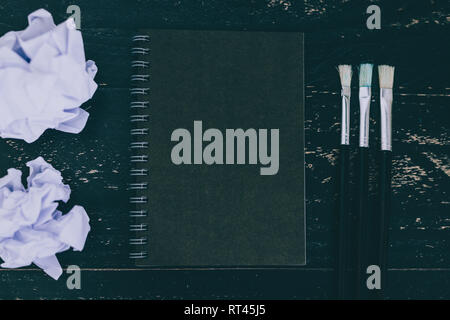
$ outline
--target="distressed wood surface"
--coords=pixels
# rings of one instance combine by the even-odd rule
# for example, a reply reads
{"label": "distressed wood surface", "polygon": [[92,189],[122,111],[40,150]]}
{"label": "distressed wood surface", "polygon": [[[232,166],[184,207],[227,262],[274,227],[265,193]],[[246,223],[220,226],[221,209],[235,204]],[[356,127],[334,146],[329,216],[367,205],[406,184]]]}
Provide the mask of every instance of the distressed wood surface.
{"label": "distressed wood surface", "polygon": [[[24,169],[26,162],[40,155],[61,171],[65,180],[73,189],[68,208],[75,204],[82,204],[90,215],[92,229],[83,252],[65,252],[58,255],[62,266],[79,265],[82,269],[82,290],[67,290],[64,274],[59,281],[53,281],[40,270],[33,267],[12,270],[0,269],[0,298],[4,299],[181,298],[334,298],[335,231],[335,197],[339,135],[340,87],[335,65],[342,63],[357,64],[365,60],[396,65],[393,116],[393,193],[390,229],[389,266],[390,279],[387,298],[450,298],[450,139],[448,129],[450,121],[450,91],[448,55],[449,11],[448,1],[325,1],[314,0],[217,1],[127,1],[111,0],[92,1],[78,0],[87,59],[95,60],[100,70],[95,80],[100,86],[93,99],[83,106],[91,115],[84,131],[79,136],[49,130],[36,142],[30,145],[16,140],[0,140],[0,169],[4,174],[9,166]],[[129,40],[135,29],[141,27],[237,30],[305,31],[305,89],[307,244],[307,264],[304,268],[275,270],[146,270],[134,268],[128,259],[128,226],[126,188],[128,161],[129,123],[124,111],[128,106]],[[21,0],[0,3],[0,34],[25,28],[27,14],[40,7],[48,8],[58,23],[67,17],[66,10],[72,1],[49,1],[45,4]],[[371,127],[371,202],[376,203],[376,185],[378,137],[378,81],[374,82]],[[370,31],[365,28],[365,9],[372,3],[381,6],[382,30]],[[357,122],[357,88],[353,82],[352,144],[356,152]]]}

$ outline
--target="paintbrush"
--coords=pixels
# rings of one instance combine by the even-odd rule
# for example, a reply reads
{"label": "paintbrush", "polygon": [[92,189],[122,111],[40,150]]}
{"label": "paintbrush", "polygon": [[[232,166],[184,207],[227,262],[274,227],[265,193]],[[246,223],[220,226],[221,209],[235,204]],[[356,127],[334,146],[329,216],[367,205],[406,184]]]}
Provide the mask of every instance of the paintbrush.
{"label": "paintbrush", "polygon": [[365,63],[360,65],[359,70],[359,93],[360,115],[359,140],[359,150],[358,154],[359,162],[358,186],[357,213],[356,262],[355,275],[356,273],[356,297],[360,299],[364,298],[364,294],[366,286],[364,279],[368,260],[367,254],[368,250],[369,219],[368,206],[368,158],[369,148],[369,127],[370,111],[371,89],[373,64]]}
{"label": "paintbrush", "polygon": [[392,140],[392,107],[393,95],[394,67],[386,65],[379,65],[378,69],[380,89],[380,105],[381,127],[381,156],[379,184],[380,188],[380,196],[379,201],[380,205],[379,222],[379,233],[377,255],[381,273],[381,287],[380,294],[386,289],[387,268],[388,234],[390,212],[391,188],[391,174]]}
{"label": "paintbrush", "polygon": [[341,121],[340,163],[339,188],[339,202],[338,225],[338,263],[337,267],[338,273],[338,297],[341,299],[348,299],[348,261],[349,239],[348,225],[349,223],[349,208],[348,203],[349,191],[349,158],[350,112],[351,81],[352,75],[352,67],[349,65],[339,65],[338,68],[341,85],[342,106]]}

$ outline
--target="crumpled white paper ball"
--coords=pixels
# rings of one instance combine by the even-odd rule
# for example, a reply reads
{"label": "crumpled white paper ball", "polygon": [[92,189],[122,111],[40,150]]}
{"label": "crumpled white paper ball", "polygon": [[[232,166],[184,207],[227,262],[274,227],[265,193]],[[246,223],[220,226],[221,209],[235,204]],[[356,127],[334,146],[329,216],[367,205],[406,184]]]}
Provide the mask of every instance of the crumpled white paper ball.
{"label": "crumpled white paper ball", "polygon": [[22,172],[16,169],[8,169],[8,174],[0,179],[0,257],[4,262],[0,267],[9,268],[17,268],[34,264],[41,268],[54,279],[58,279],[62,273],[62,269],[55,255],[72,247],[77,251],[83,250],[86,238],[90,230],[89,217],[82,206],[74,206],[66,215],[57,210],[58,201],[68,202],[71,190],[68,185],[63,184],[61,174],[42,158],[39,157],[27,163],[30,173],[27,179],[27,189],[22,185],[21,178]]}
{"label": "crumpled white paper ball", "polygon": [[92,97],[97,88],[97,84],[93,80],[97,71],[94,61],[85,61],[84,47],[81,32],[76,30],[72,18],[56,26],[50,13],[43,9],[39,9],[28,16],[29,27],[19,32],[10,31],[0,38],[0,137],[5,138],[13,138],[22,139],[29,143],[38,139],[46,129],[51,128],[66,132],[79,133],[84,127],[88,118],[89,114],[79,107]]}

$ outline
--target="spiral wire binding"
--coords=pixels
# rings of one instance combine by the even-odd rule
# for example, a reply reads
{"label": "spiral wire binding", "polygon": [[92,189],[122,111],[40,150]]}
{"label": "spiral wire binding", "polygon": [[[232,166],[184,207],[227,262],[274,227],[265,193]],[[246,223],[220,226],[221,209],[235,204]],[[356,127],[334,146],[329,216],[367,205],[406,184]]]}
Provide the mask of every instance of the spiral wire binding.
{"label": "spiral wire binding", "polygon": [[148,108],[149,104],[149,101],[134,101],[130,103],[130,108]]}
{"label": "spiral wire binding", "polygon": [[135,129],[131,129],[130,134],[133,135],[147,135],[149,130],[147,129],[149,128],[139,128]]}
{"label": "spiral wire binding", "polygon": [[133,176],[144,176],[148,175],[148,170],[146,169],[131,169],[130,171],[130,175]]}
{"label": "spiral wire binding", "polygon": [[130,79],[132,86],[130,89],[131,100],[130,107],[131,114],[129,119],[133,126],[129,133],[134,138],[129,147],[132,153],[129,160],[132,164],[132,168],[129,173],[133,180],[128,185],[128,189],[131,193],[129,201],[132,208],[129,212],[130,221],[129,230],[133,235],[129,240],[129,244],[131,248],[129,255],[129,259],[144,259],[149,255],[144,246],[148,244],[148,227],[147,223],[142,222],[148,215],[147,207],[148,201],[146,194],[148,190],[148,181],[146,181],[150,171],[146,168],[140,168],[139,165],[147,166],[149,159],[148,153],[149,147],[147,136],[149,132],[148,124],[150,120],[150,116],[148,112],[150,105],[149,97],[150,89],[147,84],[150,82],[150,64],[149,60],[150,50],[149,46],[150,40],[150,35],[137,35],[132,37],[132,44],[131,53],[134,58],[131,62],[131,67],[134,71]]}

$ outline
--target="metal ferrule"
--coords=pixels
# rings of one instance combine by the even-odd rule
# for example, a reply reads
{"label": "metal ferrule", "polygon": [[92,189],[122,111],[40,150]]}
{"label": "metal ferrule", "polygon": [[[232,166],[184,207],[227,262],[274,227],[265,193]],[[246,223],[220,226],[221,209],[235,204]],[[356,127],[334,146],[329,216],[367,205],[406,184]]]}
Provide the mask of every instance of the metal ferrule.
{"label": "metal ferrule", "polygon": [[381,124],[381,150],[392,151],[392,111],[393,89],[381,88],[380,93],[380,102]]}
{"label": "metal ferrule", "polygon": [[359,143],[359,147],[369,147],[369,129],[370,109],[371,91],[371,87],[360,87],[359,90],[360,115],[360,120]]}
{"label": "metal ferrule", "polygon": [[342,97],[342,105],[341,128],[341,145],[349,145],[350,143],[349,139],[350,135],[350,99],[351,91],[350,87],[342,87],[341,93]]}

